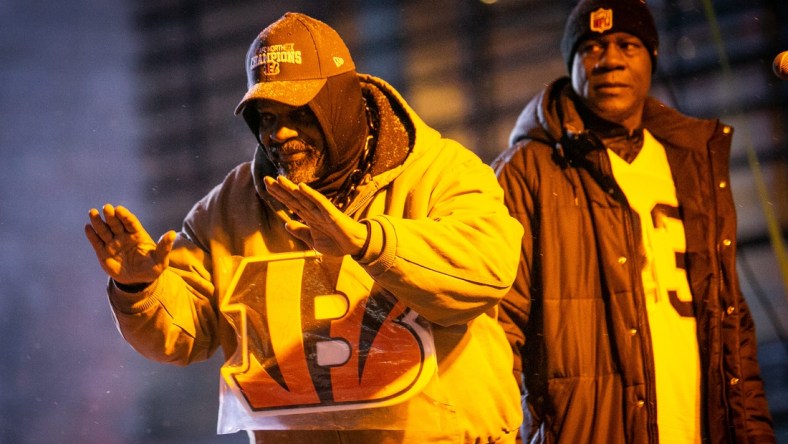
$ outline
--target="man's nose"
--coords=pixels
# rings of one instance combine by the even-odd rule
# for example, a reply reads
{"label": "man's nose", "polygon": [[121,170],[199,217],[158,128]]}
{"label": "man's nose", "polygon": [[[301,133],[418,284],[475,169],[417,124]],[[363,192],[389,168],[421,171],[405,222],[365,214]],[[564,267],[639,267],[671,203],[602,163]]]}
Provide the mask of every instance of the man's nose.
{"label": "man's nose", "polygon": [[278,125],[276,129],[271,134],[270,138],[276,142],[281,143],[292,138],[297,136],[299,134],[296,130],[285,125]]}
{"label": "man's nose", "polygon": [[598,58],[597,66],[601,68],[607,68],[609,69],[618,67],[623,65],[623,50],[617,45],[612,43],[605,46],[599,59]]}

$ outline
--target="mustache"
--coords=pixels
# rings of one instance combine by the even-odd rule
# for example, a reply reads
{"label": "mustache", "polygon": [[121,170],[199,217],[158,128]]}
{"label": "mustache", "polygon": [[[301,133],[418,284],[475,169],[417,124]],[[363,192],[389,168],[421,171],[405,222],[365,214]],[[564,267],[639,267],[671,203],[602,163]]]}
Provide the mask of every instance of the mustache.
{"label": "mustache", "polygon": [[299,152],[308,151],[316,151],[315,146],[306,141],[299,139],[291,139],[281,143],[272,143],[268,146],[268,150],[272,156],[282,155],[286,155]]}

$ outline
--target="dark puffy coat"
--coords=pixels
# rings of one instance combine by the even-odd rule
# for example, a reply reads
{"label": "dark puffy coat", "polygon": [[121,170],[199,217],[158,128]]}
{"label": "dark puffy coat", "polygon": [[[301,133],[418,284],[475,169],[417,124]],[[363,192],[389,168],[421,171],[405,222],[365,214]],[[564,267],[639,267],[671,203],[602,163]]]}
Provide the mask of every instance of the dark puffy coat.
{"label": "dark puffy coat", "polygon": [[[573,100],[568,78],[561,78],[526,106],[512,134],[512,145],[494,164],[511,213],[525,226],[520,269],[513,288],[502,303],[502,321],[515,354],[515,376],[524,378],[525,441],[553,443],[657,443],[654,373],[650,336],[641,281],[642,262],[637,250],[641,241],[639,220],[613,178],[608,155],[600,143],[589,137]],[[686,269],[694,301],[701,363],[704,443],[767,443],[775,441],[756,356],[756,342],[753,320],[739,287],[735,267],[736,219],[728,168],[732,129],[718,121],[689,118],[651,98],[645,104],[643,126],[664,145],[675,184],[686,235]]]}

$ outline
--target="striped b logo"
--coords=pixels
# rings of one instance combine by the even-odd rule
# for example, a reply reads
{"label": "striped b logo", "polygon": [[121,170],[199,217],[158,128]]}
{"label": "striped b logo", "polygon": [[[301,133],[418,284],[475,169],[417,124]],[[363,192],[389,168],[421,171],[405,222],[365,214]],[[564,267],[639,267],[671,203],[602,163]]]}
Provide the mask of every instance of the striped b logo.
{"label": "striped b logo", "polygon": [[430,330],[421,318],[377,285],[358,264],[348,258],[321,257],[312,252],[277,255],[266,258],[247,258],[242,262],[220,308],[238,334],[238,350],[222,369],[223,380],[247,405],[251,414],[272,415],[377,407],[400,402],[421,390],[435,370],[434,347]]}

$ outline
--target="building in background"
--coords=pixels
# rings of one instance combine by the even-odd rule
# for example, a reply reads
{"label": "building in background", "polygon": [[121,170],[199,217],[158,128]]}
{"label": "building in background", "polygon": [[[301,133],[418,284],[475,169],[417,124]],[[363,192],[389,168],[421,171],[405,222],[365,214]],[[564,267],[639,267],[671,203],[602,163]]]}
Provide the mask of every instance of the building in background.
{"label": "building in background", "polygon": [[[129,348],[114,328],[103,292],[105,280],[81,232],[89,208],[110,201],[134,207],[153,236],[178,227],[192,204],[217,184],[234,165],[251,158],[255,145],[243,121],[232,112],[247,86],[242,61],[254,35],[289,9],[304,12],[329,23],[345,38],[359,70],[389,80],[427,122],[490,161],[506,146],[509,132],[525,102],[565,69],[558,47],[572,0],[323,0],[237,0],[226,2],[183,0],[76,0],[66,5],[20,1],[0,4],[0,74],[0,150],[4,161],[0,193],[0,350],[6,358],[0,361],[0,443],[247,443],[243,435],[215,436],[220,357],[185,369],[149,362]],[[660,59],[652,93],[685,113],[701,117],[720,117],[735,127],[731,178],[739,219],[739,269],[742,288],[755,316],[767,394],[782,443],[788,441],[788,294],[772,240],[775,235],[785,238],[788,222],[788,81],[779,80],[770,70],[773,57],[788,48],[788,4],[783,0],[649,0],[661,34]]]}

